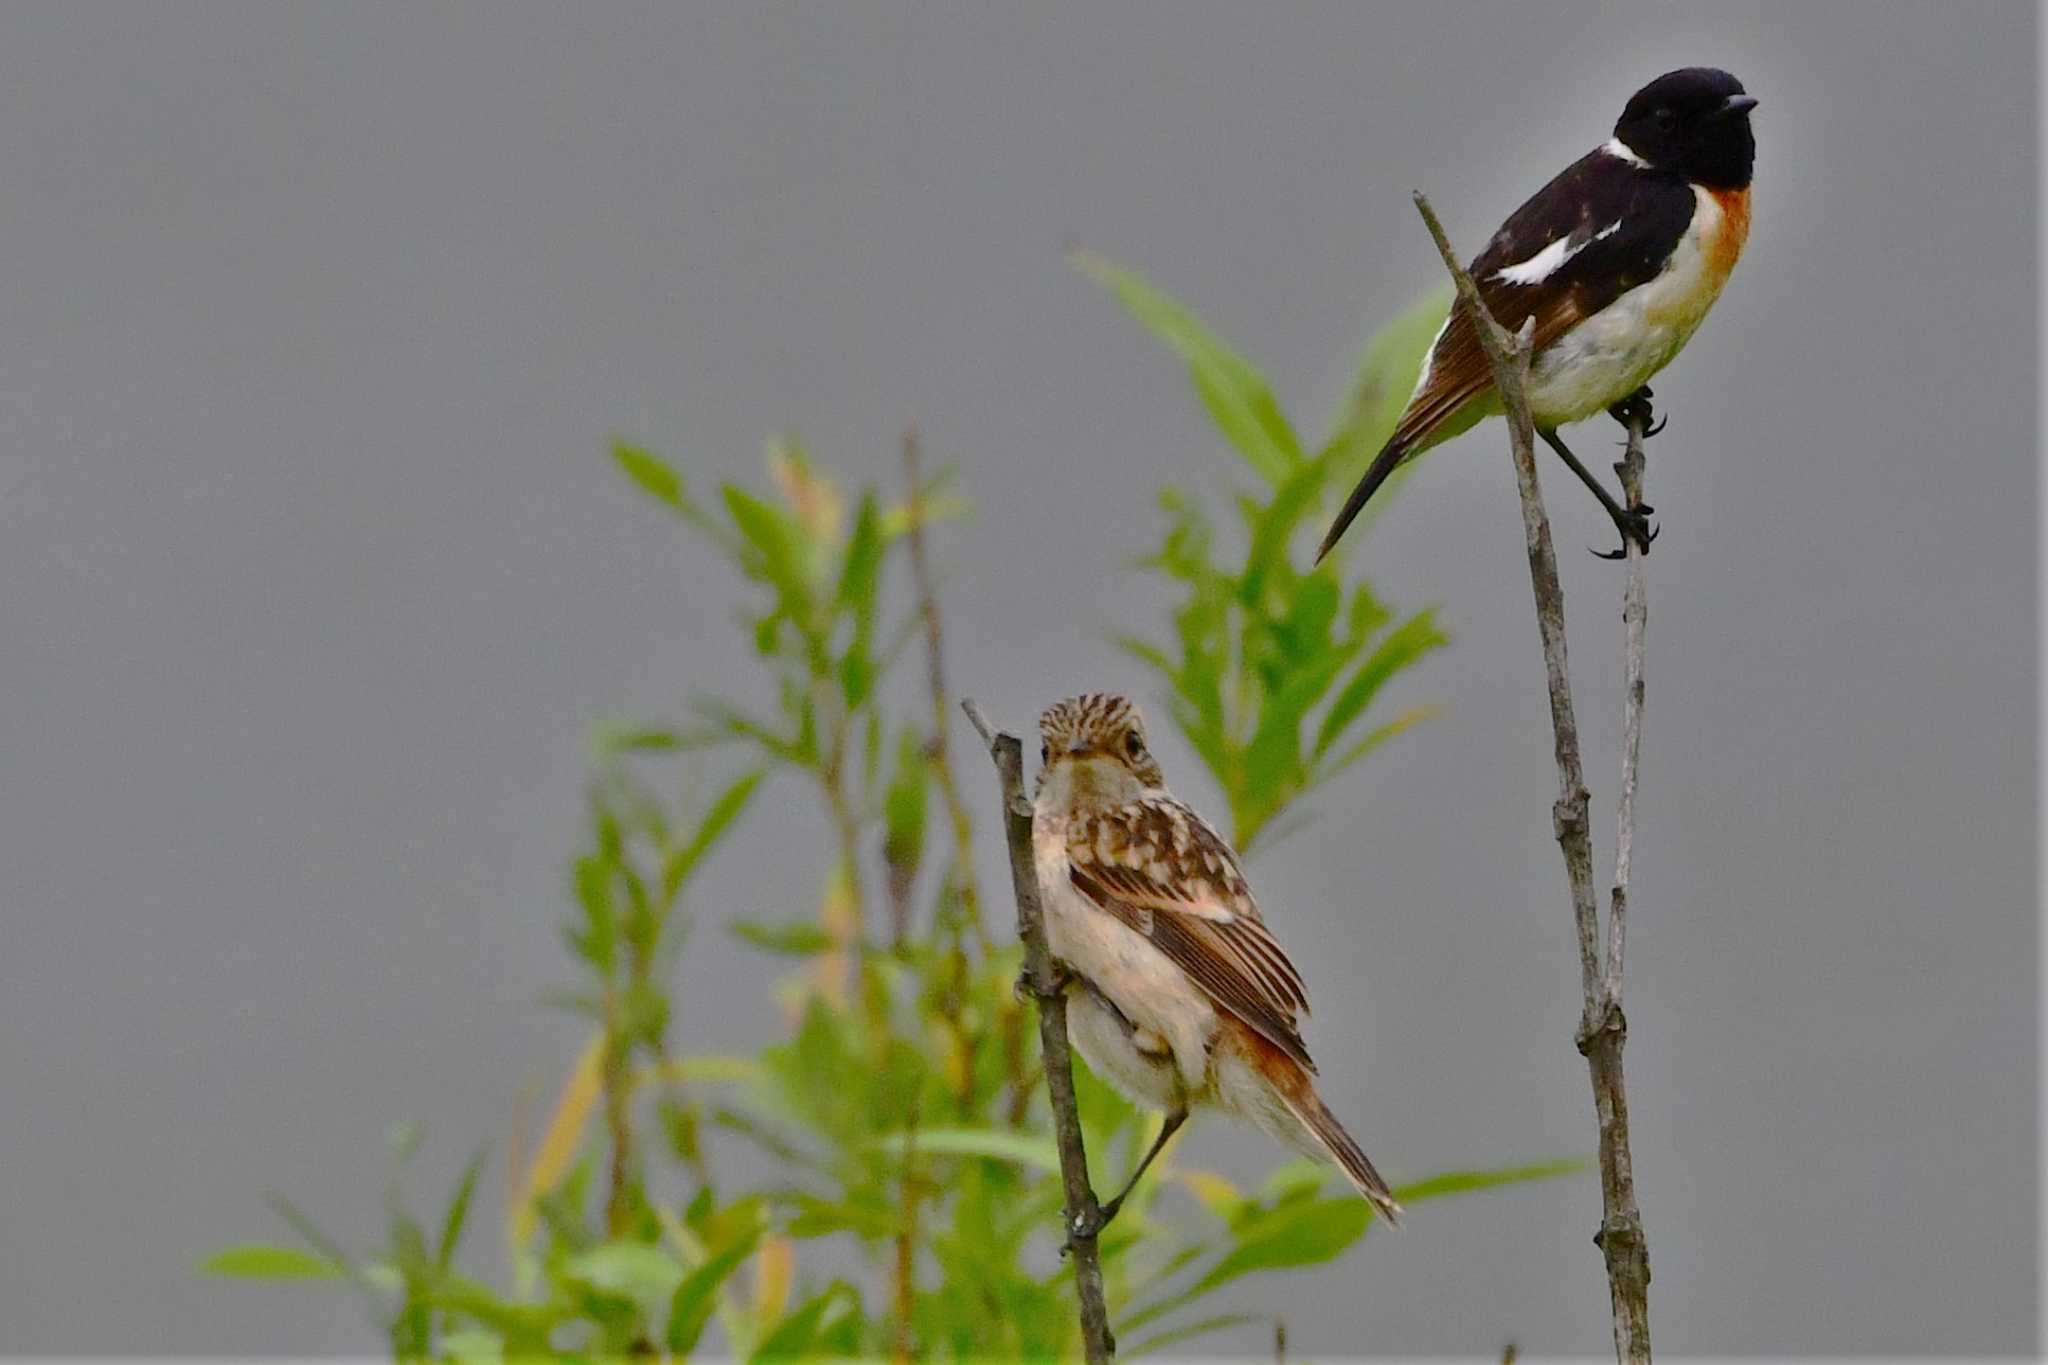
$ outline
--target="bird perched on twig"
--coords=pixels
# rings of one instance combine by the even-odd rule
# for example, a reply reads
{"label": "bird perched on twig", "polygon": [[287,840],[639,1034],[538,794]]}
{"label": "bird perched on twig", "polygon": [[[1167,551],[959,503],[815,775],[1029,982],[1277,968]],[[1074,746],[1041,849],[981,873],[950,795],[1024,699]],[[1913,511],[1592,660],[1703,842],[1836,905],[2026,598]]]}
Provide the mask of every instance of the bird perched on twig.
{"label": "bird perched on twig", "polygon": [[[1747,239],[1754,144],[1749,111],[1758,103],[1731,74],[1710,68],[1687,68],[1662,75],[1630,98],[1609,141],[1572,164],[1512,214],[1469,268],[1486,309],[1511,333],[1534,320],[1527,397],[1538,433],[1600,500],[1622,534],[1649,549],[1648,507],[1624,509],[1558,438],[1556,427],[1608,411],[1625,424],[1638,412],[1649,426],[1649,379],[1677,356],[1716,301]],[[1503,410],[1471,317],[1455,306],[1432,346],[1416,388],[1390,437],[1339,512],[1317,552],[1321,560],[1398,465]]]}
{"label": "bird perched on twig", "polygon": [[1302,979],[1266,927],[1231,847],[1204,819],[1168,792],[1136,707],[1119,695],[1091,694],[1059,702],[1041,716],[1042,764],[1032,815],[1034,851],[1049,946],[1067,978],[1069,1036],[1091,1068],[1135,1103],[1167,1115],[1161,1132],[1119,1194],[1101,1207],[1105,1224],[1194,1106],[1213,1106],[1239,1114],[1297,1151],[1335,1165],[1382,1216],[1396,1225],[1401,1210],[1386,1183],[1315,1091],[1315,1069],[1296,1026],[1307,1005]]}

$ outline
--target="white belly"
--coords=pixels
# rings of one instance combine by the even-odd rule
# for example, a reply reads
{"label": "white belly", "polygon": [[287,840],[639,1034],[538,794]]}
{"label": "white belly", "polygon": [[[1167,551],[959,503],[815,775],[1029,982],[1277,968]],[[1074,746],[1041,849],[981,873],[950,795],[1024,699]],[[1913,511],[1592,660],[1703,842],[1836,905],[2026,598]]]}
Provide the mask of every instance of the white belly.
{"label": "white belly", "polygon": [[[1069,882],[1064,829],[1042,817],[1034,822],[1035,862],[1051,952],[1108,997],[1128,1022],[1163,1039],[1171,1050],[1183,1091],[1191,1098],[1206,1089],[1208,1045],[1217,1024],[1214,1008],[1182,971],[1146,939],[1085,899]],[[1173,1081],[1159,1066],[1135,1057],[1121,1024],[1077,988],[1070,996],[1069,1015],[1076,1045],[1093,1068],[1137,1103],[1167,1109]]]}
{"label": "white belly", "polygon": [[1663,272],[1582,321],[1531,360],[1529,391],[1531,412],[1539,426],[1551,427],[1593,416],[1636,391],[1675,357],[1703,320],[1725,281],[1728,264],[1703,247],[1719,238],[1724,229],[1722,208],[1710,194],[1694,189],[1698,205],[1691,225]]}

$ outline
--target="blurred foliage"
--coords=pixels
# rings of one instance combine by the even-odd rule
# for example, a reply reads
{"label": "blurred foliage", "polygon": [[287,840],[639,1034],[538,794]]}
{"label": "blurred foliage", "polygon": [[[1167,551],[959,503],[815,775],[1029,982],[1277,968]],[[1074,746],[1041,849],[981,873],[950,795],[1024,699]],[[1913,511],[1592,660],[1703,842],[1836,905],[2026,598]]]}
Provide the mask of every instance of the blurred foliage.
{"label": "blurred foliage", "polygon": [[1340,576],[1341,549],[1307,573],[1296,568],[1293,547],[1304,527],[1320,532],[1324,494],[1336,475],[1356,475],[1389,435],[1449,304],[1446,294],[1433,297],[1396,320],[1368,345],[1333,433],[1313,452],[1304,447],[1263,374],[1205,329],[1192,313],[1130,272],[1081,252],[1078,266],[1113,291],[1128,311],[1181,356],[1215,427],[1255,474],[1259,487],[1235,499],[1242,543],[1223,546],[1206,506],[1175,486],[1159,494],[1167,523],[1159,547],[1138,562],[1172,582],[1180,594],[1164,641],[1124,635],[1119,642],[1165,682],[1171,716],[1226,797],[1234,844],[1247,855],[1285,808],[1432,713],[1417,705],[1384,716],[1373,706],[1388,681],[1449,640],[1431,608],[1403,616],[1378,600],[1365,582],[1346,589]]}
{"label": "blurred foliage", "polygon": [[[1063,1359],[1080,1353],[1069,1270],[1058,1254],[1060,1184],[1031,1022],[1013,990],[1019,952],[981,922],[971,822],[945,741],[950,699],[928,695],[923,726],[894,715],[890,670],[920,639],[937,665],[937,592],[903,551],[959,506],[937,478],[897,505],[870,489],[851,504],[793,443],[770,449],[771,493],[728,483],[701,503],[678,470],[646,450],[620,442],[613,459],[638,487],[720,551],[746,595],[738,626],[761,674],[746,704],[700,697],[686,726],[610,726],[596,736],[586,838],[571,870],[565,939],[577,977],[549,1001],[589,1021],[590,1033],[537,1137],[504,1144],[505,1283],[476,1278],[459,1259],[488,1155],[479,1149],[431,1220],[411,1212],[401,1179],[420,1137],[406,1129],[395,1140],[381,1246],[350,1251],[286,1199],[271,1203],[303,1245],[242,1245],[214,1253],[201,1268],[227,1278],[346,1281],[369,1299],[397,1359],[719,1354],[756,1361],[855,1356]],[[1364,729],[1382,683],[1442,641],[1428,612],[1399,619],[1361,586],[1345,593],[1332,566],[1304,575],[1289,562],[1290,540],[1326,480],[1385,418],[1383,394],[1412,360],[1419,313],[1368,354],[1353,418],[1321,451],[1305,456],[1264,381],[1163,296],[1097,262],[1090,265],[1187,358],[1215,423],[1264,481],[1265,497],[1240,500],[1249,545],[1242,562],[1218,563],[1201,505],[1169,491],[1166,542],[1146,563],[1184,588],[1168,649],[1131,644],[1171,687],[1175,716],[1230,797],[1239,839],[1249,841],[1298,799],[1414,719],[1404,712]],[[1128,1359],[1262,1317],[1230,1293],[1246,1277],[1332,1261],[1369,1231],[1372,1209],[1319,1166],[1289,1162],[1254,1190],[1175,1163],[1158,1161],[1101,1241],[1113,1322]],[[725,926],[763,958],[763,984],[784,1007],[786,1036],[745,1056],[675,1048],[672,967],[689,934],[689,890],[772,779],[808,788],[833,831],[826,850],[758,841],[775,856],[814,863],[822,892],[815,913]],[[1100,1187],[1137,1161],[1157,1124],[1083,1070],[1076,1072],[1084,1129]],[[1396,1191],[1408,1203],[1577,1170],[1571,1163],[1438,1175]],[[655,774],[701,772],[709,749],[740,756],[737,772],[693,801],[659,788]],[[889,912],[879,924],[867,888],[879,875]]]}

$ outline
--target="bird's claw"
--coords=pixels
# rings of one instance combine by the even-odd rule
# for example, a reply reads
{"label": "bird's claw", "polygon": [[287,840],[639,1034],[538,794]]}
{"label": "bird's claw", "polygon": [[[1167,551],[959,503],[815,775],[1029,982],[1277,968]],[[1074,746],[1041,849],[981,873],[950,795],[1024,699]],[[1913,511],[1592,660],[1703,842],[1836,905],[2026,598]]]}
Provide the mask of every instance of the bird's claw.
{"label": "bird's claw", "polygon": [[1645,440],[1660,433],[1668,423],[1668,415],[1660,420],[1656,417],[1652,403],[1652,391],[1646,386],[1608,408],[1610,416],[1625,427],[1631,427],[1638,417],[1644,423],[1643,436]]}
{"label": "bird's claw", "polygon": [[1625,540],[1622,547],[1609,552],[1591,551],[1596,557],[1609,560],[1621,560],[1627,557],[1627,541],[1633,541],[1643,554],[1648,554],[1651,545],[1661,532],[1661,527],[1652,525],[1647,515],[1653,510],[1647,506],[1639,506],[1615,518],[1615,525]]}
{"label": "bird's claw", "polygon": [[[1050,989],[1046,995],[1062,995],[1079,978],[1070,966],[1055,956],[1049,960]],[[1040,998],[1041,993],[1028,965],[1018,975],[1013,986],[1013,991],[1018,1001],[1031,1001]]]}
{"label": "bird's claw", "polygon": [[1063,1258],[1070,1253],[1075,1242],[1096,1238],[1110,1223],[1120,1210],[1123,1200],[1122,1195],[1105,1203],[1097,1205],[1092,1214],[1084,1212],[1075,1216],[1068,1224],[1068,1240],[1062,1245],[1060,1253]]}

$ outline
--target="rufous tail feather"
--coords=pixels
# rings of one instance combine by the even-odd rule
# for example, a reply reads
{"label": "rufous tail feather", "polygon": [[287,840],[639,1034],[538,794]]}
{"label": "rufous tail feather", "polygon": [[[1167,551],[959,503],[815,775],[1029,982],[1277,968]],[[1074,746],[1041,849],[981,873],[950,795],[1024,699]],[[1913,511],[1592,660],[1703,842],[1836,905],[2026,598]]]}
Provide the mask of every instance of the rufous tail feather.
{"label": "rufous tail feather", "polygon": [[1303,1087],[1299,1094],[1283,1094],[1283,1098],[1292,1113],[1326,1150],[1360,1195],[1366,1199],[1391,1227],[1399,1227],[1402,1207],[1395,1199],[1390,1188],[1343,1126],[1311,1088]]}

